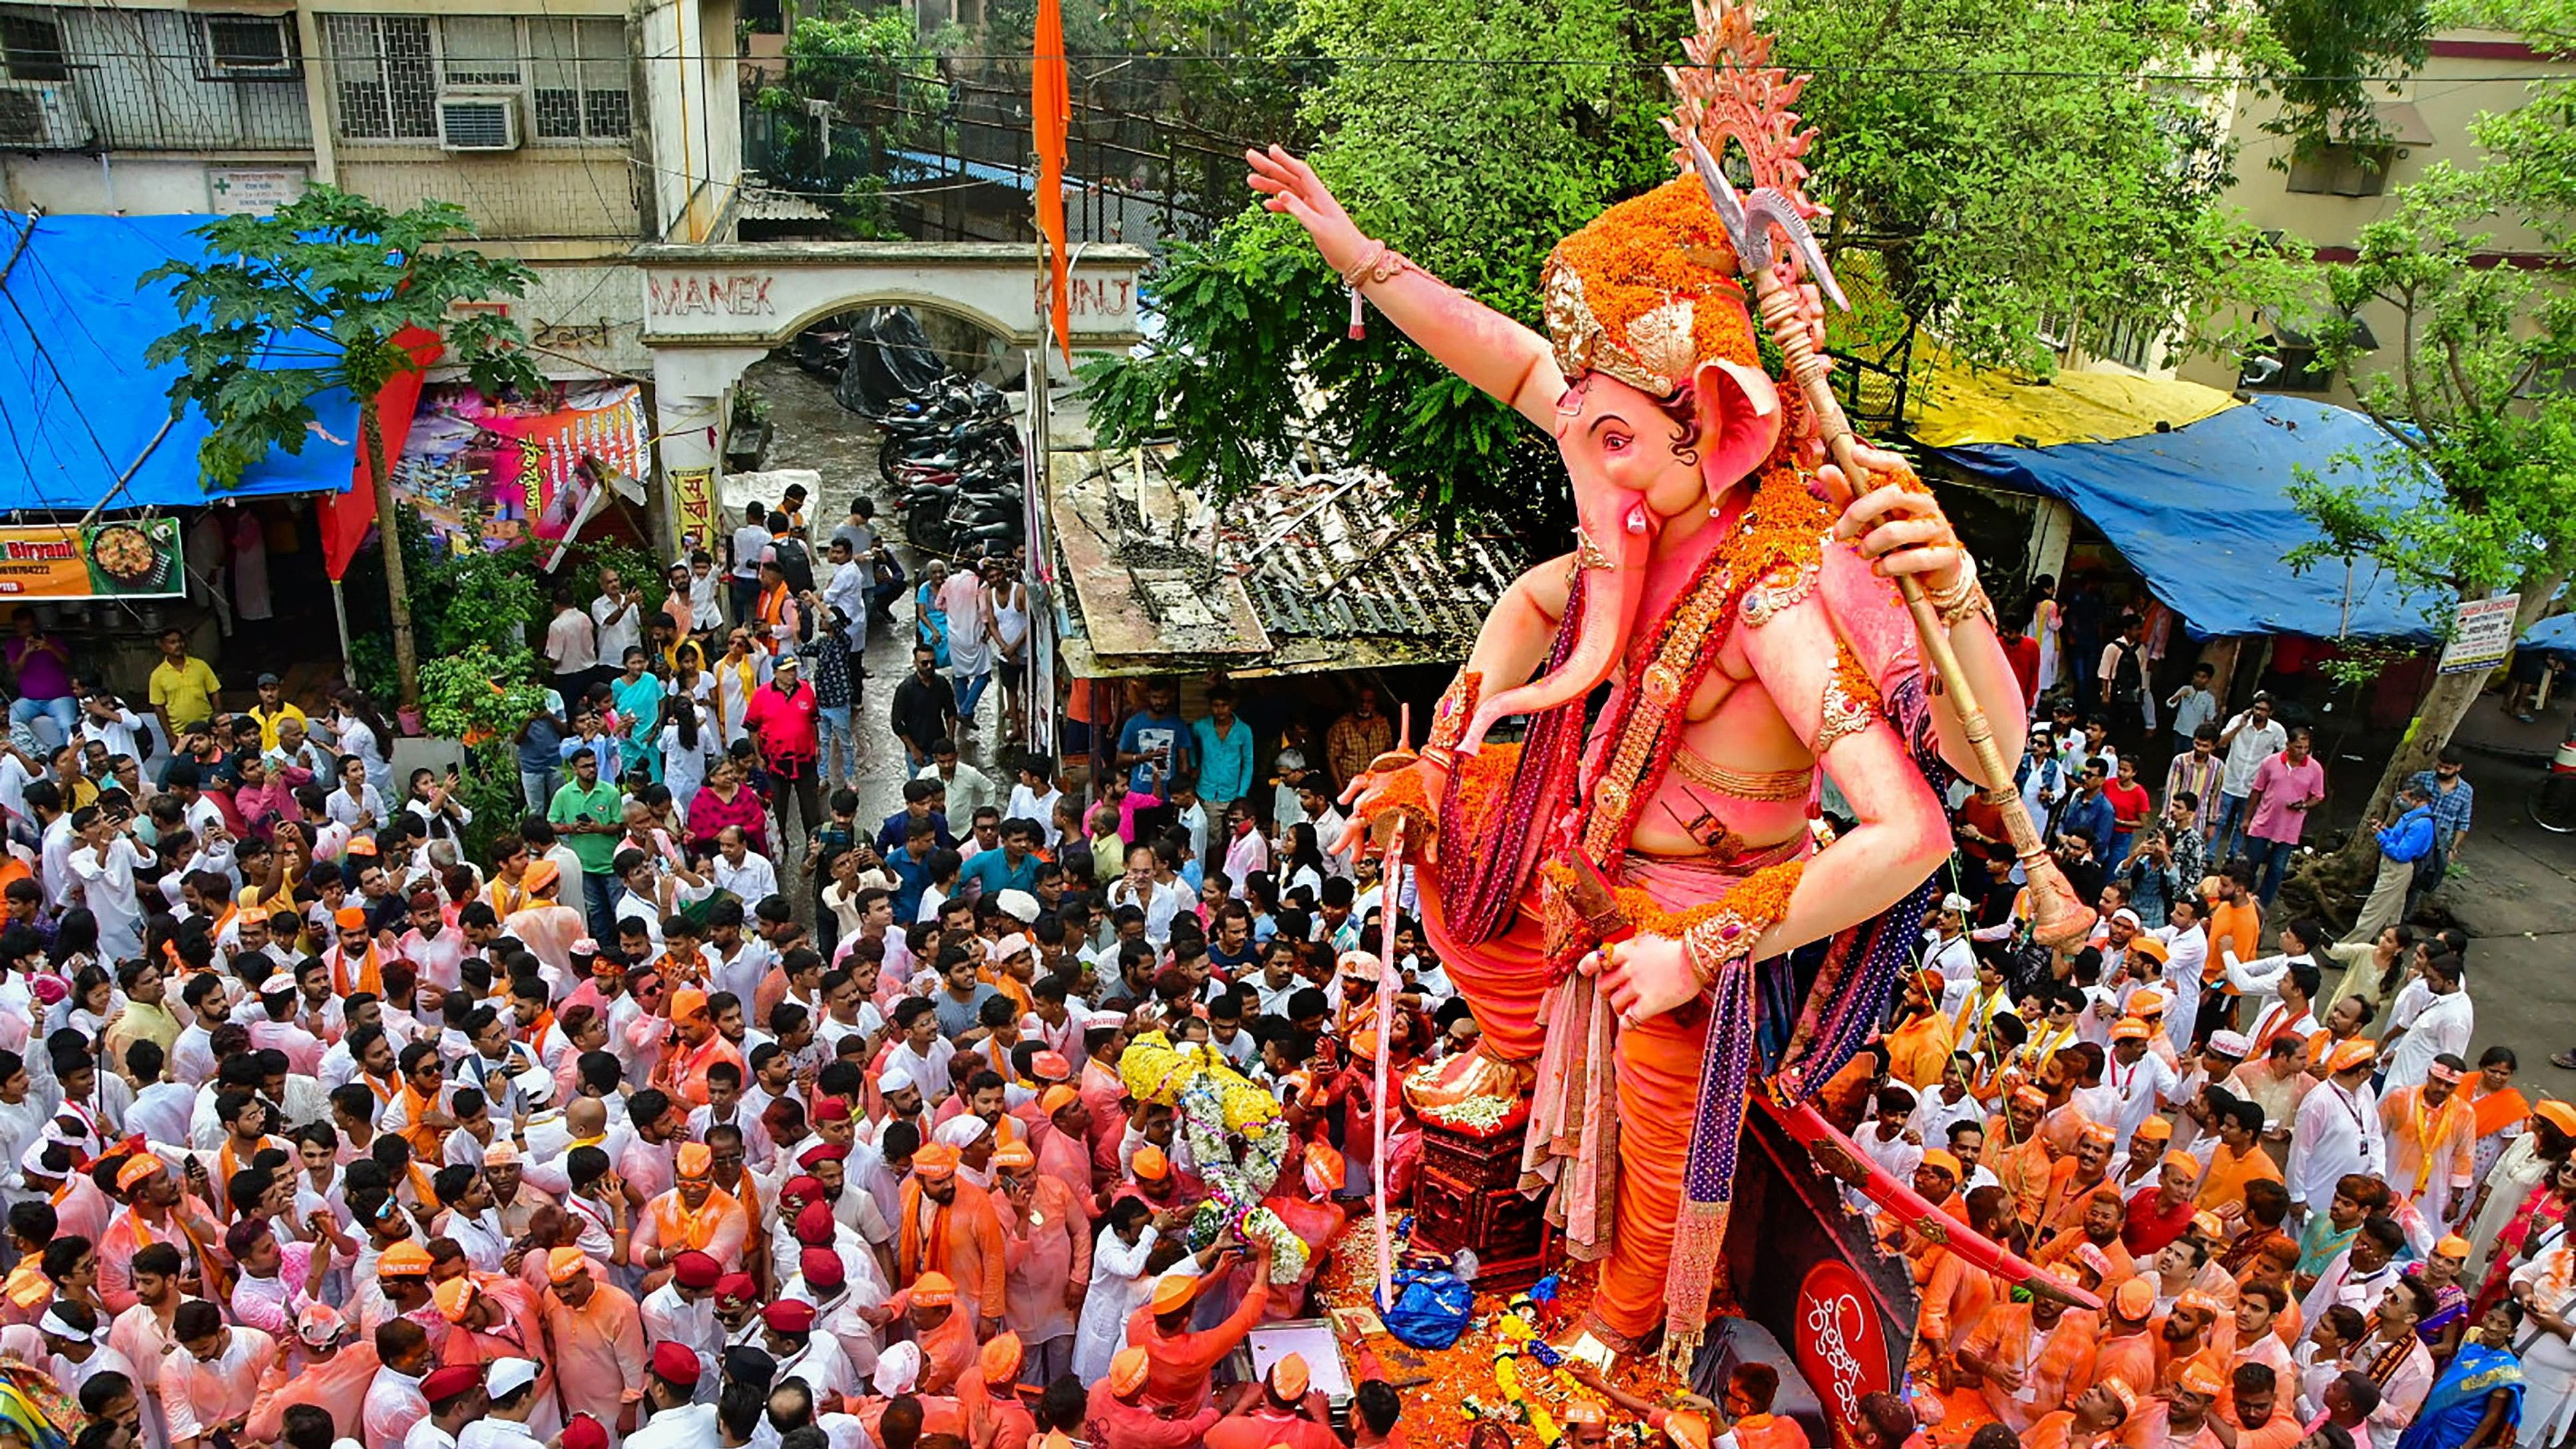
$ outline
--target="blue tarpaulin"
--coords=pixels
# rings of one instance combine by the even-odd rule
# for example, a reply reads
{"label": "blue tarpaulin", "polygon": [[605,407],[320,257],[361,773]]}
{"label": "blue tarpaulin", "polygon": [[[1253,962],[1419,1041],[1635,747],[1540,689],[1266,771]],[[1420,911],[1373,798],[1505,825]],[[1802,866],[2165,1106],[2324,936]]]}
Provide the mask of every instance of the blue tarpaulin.
{"label": "blue tarpaulin", "polygon": [[1980,444],[1935,449],[1939,455],[1994,486],[2061,499],[2098,529],[2144,578],[2149,589],[2202,637],[2283,633],[2328,639],[2344,636],[2430,641],[2425,598],[2410,596],[2367,559],[2355,564],[2348,588],[2341,563],[2327,560],[2297,575],[2281,560],[2316,534],[2287,496],[2300,467],[2324,477],[2356,476],[2348,455],[2368,456],[2398,445],[2364,415],[2318,402],[2261,396],[2181,428],[2101,443],[2071,443],[2039,448]]}
{"label": "blue tarpaulin", "polygon": [[[88,511],[106,501],[111,511],[206,504],[210,496],[200,480],[197,452],[212,426],[193,405],[154,443],[168,412],[167,390],[179,367],[147,368],[145,347],[177,326],[179,316],[167,283],[138,291],[137,278],[175,257],[202,258],[205,244],[191,232],[211,218],[189,215],[125,217],[0,214],[0,261],[34,228],[0,287],[0,482],[0,512],[31,510]],[[350,487],[358,432],[356,403],[346,392],[332,391],[313,400],[317,419],[300,455],[278,452],[247,472],[232,497],[342,492]],[[133,476],[121,491],[115,482],[131,468]]]}
{"label": "blue tarpaulin", "polygon": [[2539,620],[2519,639],[2517,647],[2576,661],[2576,613],[2564,613]]}

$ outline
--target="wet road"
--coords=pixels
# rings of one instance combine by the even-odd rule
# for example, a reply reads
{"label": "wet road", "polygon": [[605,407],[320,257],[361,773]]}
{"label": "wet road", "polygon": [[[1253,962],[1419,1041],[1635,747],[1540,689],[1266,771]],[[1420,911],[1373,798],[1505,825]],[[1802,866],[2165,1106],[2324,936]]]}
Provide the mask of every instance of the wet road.
{"label": "wet road", "polygon": [[[838,405],[828,386],[775,355],[751,367],[745,377],[769,399],[774,430],[767,467],[813,469],[823,476],[817,504],[808,515],[809,531],[818,548],[845,517],[852,499],[864,492],[878,503],[878,520],[910,576],[919,579],[920,560],[903,541],[877,469],[878,433],[866,420]],[[853,716],[860,757],[854,780],[861,822],[880,822],[901,808],[901,787],[908,774],[904,752],[887,723],[891,692],[910,666],[912,606],[908,597],[895,603],[896,624],[872,631],[863,658],[868,677],[861,685]],[[993,775],[990,743],[997,728],[997,691],[988,689],[978,711],[979,729],[961,743],[961,758]],[[787,857],[802,863],[801,849]],[[800,918],[810,899],[799,901]]]}

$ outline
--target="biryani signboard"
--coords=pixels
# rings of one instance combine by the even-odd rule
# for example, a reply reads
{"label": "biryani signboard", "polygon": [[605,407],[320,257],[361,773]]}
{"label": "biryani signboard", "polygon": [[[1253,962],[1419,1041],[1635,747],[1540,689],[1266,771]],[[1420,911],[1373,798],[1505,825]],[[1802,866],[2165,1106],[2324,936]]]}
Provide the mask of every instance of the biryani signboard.
{"label": "biryani signboard", "polygon": [[177,519],[164,517],[89,524],[41,524],[0,527],[0,600],[170,597],[184,593],[180,529]]}

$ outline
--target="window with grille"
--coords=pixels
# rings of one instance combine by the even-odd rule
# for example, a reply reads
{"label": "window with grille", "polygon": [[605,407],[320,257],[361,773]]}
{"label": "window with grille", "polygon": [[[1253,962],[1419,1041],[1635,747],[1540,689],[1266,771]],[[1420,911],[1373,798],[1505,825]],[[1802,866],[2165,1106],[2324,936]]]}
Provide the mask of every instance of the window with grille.
{"label": "window with grille", "polygon": [[509,17],[454,16],[441,18],[438,29],[442,79],[446,87],[471,89],[514,88],[522,83],[521,51],[517,21]]}
{"label": "window with grille", "polygon": [[325,43],[329,50],[340,134],[354,139],[433,140],[438,136],[436,105],[439,75],[433,56],[430,20],[416,17],[333,14],[323,16]]}
{"label": "window with grille", "polygon": [[283,15],[196,15],[195,44],[200,78],[212,81],[291,80],[301,72],[290,18]]}
{"label": "window with grille", "polygon": [[622,22],[610,19],[546,19],[529,21],[533,108],[536,135],[543,139],[624,140],[631,132],[630,66]]}
{"label": "window with grille", "polygon": [[0,68],[4,68],[8,79],[17,81],[60,82],[70,79],[59,31],[50,16],[0,13]]}
{"label": "window with grille", "polygon": [[436,139],[438,95],[516,93],[535,140],[624,142],[632,132],[631,69],[623,20],[496,16],[393,17],[327,13],[322,18],[342,136],[362,140]]}

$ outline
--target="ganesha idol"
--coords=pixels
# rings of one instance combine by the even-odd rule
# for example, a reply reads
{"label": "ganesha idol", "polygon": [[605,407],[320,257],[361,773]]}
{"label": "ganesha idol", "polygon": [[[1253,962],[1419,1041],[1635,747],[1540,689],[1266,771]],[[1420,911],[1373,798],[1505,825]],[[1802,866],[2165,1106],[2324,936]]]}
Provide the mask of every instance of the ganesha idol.
{"label": "ganesha idol", "polygon": [[[1545,270],[1545,337],[1481,305],[1360,232],[1306,163],[1276,148],[1248,156],[1266,206],[1294,217],[1346,283],[1448,367],[1556,438],[1580,518],[1571,550],[1521,575],[1487,618],[1420,751],[1383,756],[1353,787],[1354,831],[1401,832],[1418,863],[1423,924],[1482,1031],[1480,1046],[1407,1082],[1417,1109],[1534,1091],[1524,1186],[1550,1185],[1569,1252],[1601,1263],[1587,1331],[1612,1352],[1690,1353],[1710,1320],[1743,1114],[1756,1089],[1790,1105],[1811,1098],[1872,1035],[1952,843],[1941,794],[1954,770],[1987,786],[1955,691],[1936,687],[1895,577],[1912,574],[1976,698],[1993,714],[1994,759],[2018,759],[2023,706],[1975,570],[1931,496],[1893,454],[1847,451],[1865,477],[1826,462],[1805,396],[1765,374],[1731,232],[1702,182],[1688,175],[1611,208],[1555,248]],[[1822,772],[1848,802],[1855,823],[1820,848],[1810,822]],[[1526,719],[1519,743],[1487,740],[1500,720]],[[1606,683],[1606,700],[1587,724],[1587,699]]]}

